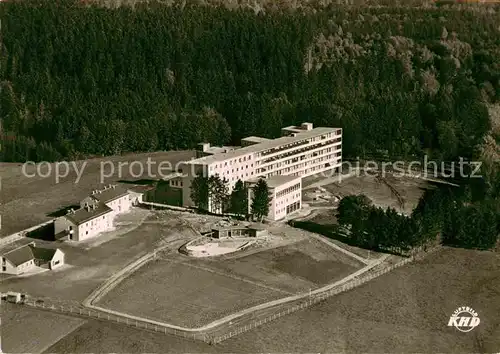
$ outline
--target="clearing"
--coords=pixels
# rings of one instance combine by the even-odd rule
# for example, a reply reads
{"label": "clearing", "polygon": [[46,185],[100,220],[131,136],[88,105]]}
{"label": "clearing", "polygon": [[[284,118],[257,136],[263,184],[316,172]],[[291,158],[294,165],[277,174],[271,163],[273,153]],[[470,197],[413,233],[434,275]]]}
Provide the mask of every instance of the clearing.
{"label": "clearing", "polygon": [[146,317],[150,319],[187,327],[197,327],[208,323],[242,309],[267,301],[273,300],[285,296],[280,292],[202,269],[161,259],[149,262],[140,268],[131,276],[122,282],[99,302],[99,306],[133,315]]}
{"label": "clearing", "polygon": [[4,303],[2,306],[2,349],[4,353],[39,353],[43,352],[63,338],[83,325],[86,321],[79,318],[61,315],[53,313],[34,310],[27,308],[19,308],[21,306]]}
{"label": "clearing", "polygon": [[[214,346],[161,334],[148,332],[102,322],[90,321],[51,347],[47,352],[127,352],[131,353],[152,352],[204,352],[208,353],[231,352],[359,352],[382,353],[393,352],[404,353],[413,352],[497,352],[500,345],[500,308],[498,284],[500,280],[500,255],[487,252],[447,248],[421,261],[405,266],[350,291],[334,297],[322,303],[240,335]],[[468,335],[446,326],[451,314],[458,306],[472,306],[481,317],[481,324]]]}
{"label": "clearing", "polygon": [[[34,240],[38,245],[61,248],[65,253],[66,265],[53,271],[49,271],[30,277],[19,277],[3,278],[0,283],[0,291],[14,291],[25,292],[32,296],[41,297],[50,297],[56,300],[75,301],[81,302],[96,288],[111,276],[136,259],[143,256],[157,247],[160,243],[171,244],[169,248],[176,251],[184,243],[197,236],[178,216],[165,212],[151,212],[146,210],[134,208],[132,214],[122,216],[126,219],[133,218],[134,213],[143,214],[148,214],[142,224],[133,226],[127,224],[119,227],[108,235],[104,234],[102,239],[98,237],[81,244],[74,242],[53,242]],[[119,232],[124,229],[124,233]]]}
{"label": "clearing", "polygon": [[[174,151],[168,152],[144,153],[93,159],[75,162],[80,172],[84,165],[82,177],[77,184],[77,174],[72,166],[67,177],[63,178],[56,184],[54,163],[50,165],[53,172],[45,178],[39,176],[29,177],[23,174],[21,163],[0,163],[0,174],[2,178],[2,203],[0,207],[0,215],[2,215],[2,227],[0,231],[0,238],[54,218],[50,215],[64,208],[77,204],[93,190],[102,183],[113,183],[124,180],[150,179],[155,176],[139,175],[139,167],[129,169],[130,163],[137,161],[141,163],[147,174],[147,164],[148,158],[156,163],[151,165],[152,174],[158,175],[158,164],[164,161],[163,167],[173,166],[180,161],[188,160],[194,155],[194,151]],[[114,172],[111,177],[101,180],[101,173],[105,176],[112,173],[111,163],[114,167]],[[44,165],[40,172],[45,173],[49,169]],[[119,164],[128,163],[128,165],[123,165],[120,173]],[[61,166],[61,173],[66,172]],[[163,169],[161,173],[167,173]]]}
{"label": "clearing", "polygon": [[[399,212],[409,215],[418,203],[425,190],[429,187],[429,183],[421,179],[410,177],[396,177],[388,173],[383,178],[379,178],[369,173],[362,173],[361,175],[348,178],[339,183],[331,183],[323,187],[327,193],[340,199],[348,195],[363,194],[373,201],[374,205],[384,208],[390,207],[395,209]],[[311,191],[305,194],[304,201],[312,206],[316,204],[311,199]],[[333,202],[323,201],[328,205],[334,205]]]}
{"label": "clearing", "polygon": [[227,257],[223,261],[206,259],[200,259],[188,260],[191,264],[251,280],[271,287],[280,289],[290,294],[296,294],[314,289],[341,279],[364,266],[355,259],[350,257],[315,239],[307,238],[285,246],[275,247],[258,252]]}
{"label": "clearing", "polygon": [[278,229],[290,237],[271,236],[266,240],[259,240],[254,246],[242,251],[215,257],[197,258],[174,253],[158,255],[156,260],[144,265],[120,283],[99,301],[99,306],[130,314],[185,327],[200,327],[232,313],[263,303],[288,296],[306,292],[343,278],[362,267],[362,263],[325,243],[312,238],[285,225]]}

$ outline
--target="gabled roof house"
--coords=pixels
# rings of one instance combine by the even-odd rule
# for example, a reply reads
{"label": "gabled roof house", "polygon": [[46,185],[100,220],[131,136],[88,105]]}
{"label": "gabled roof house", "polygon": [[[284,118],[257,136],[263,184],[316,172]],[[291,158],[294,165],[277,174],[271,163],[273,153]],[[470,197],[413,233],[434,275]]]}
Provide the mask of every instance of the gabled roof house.
{"label": "gabled roof house", "polygon": [[18,275],[34,270],[37,267],[46,267],[49,269],[54,269],[64,264],[65,257],[64,253],[59,249],[54,249],[39,247],[35,246],[35,242],[27,245],[19,247],[2,255],[2,265],[1,272],[9,274]]}

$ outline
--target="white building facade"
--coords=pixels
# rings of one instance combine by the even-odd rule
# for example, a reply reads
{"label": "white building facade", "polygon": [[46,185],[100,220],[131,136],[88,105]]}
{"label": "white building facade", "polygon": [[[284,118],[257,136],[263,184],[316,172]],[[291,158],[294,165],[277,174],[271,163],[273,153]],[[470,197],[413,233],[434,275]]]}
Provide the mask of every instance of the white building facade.
{"label": "white building facade", "polygon": [[53,270],[63,265],[65,261],[65,254],[59,249],[54,249],[38,247],[33,243],[27,245],[21,246],[2,255],[1,258],[2,265],[0,273],[15,275],[19,275],[33,271],[39,267],[43,267]]}
{"label": "white building facade", "polygon": [[77,210],[71,210],[65,215],[54,220],[55,235],[63,232],[67,233],[69,240],[76,241],[81,241],[98,236],[100,233],[112,230],[114,214],[112,209],[103,204],[97,205],[85,206]]}
{"label": "white building facade", "polygon": [[[200,144],[202,148],[201,155],[206,155],[190,161],[186,161],[181,168],[181,175],[170,180],[170,186],[174,188],[182,188],[182,204],[186,207],[194,206],[190,196],[192,179],[197,175],[201,174],[208,177],[217,175],[227,180],[230,192],[238,180],[247,181],[260,177],[268,179],[274,176],[295,176],[301,178],[327,171],[340,172],[342,161],[342,128],[313,128],[312,123],[304,123],[300,126],[293,126],[282,128],[282,137],[275,139],[252,137],[242,139],[242,148],[236,148],[217,148],[212,148],[206,143]],[[275,220],[285,214],[280,206],[276,205],[277,212],[269,216]]]}
{"label": "white building facade", "polygon": [[119,214],[126,213],[131,209],[132,199],[129,192],[114,185],[109,185],[100,190],[94,190],[91,195],[87,197],[80,202],[80,208],[76,210],[70,209],[67,214],[54,220],[55,231],[55,235],[67,234],[67,239],[75,241],[81,241],[95,237],[101,233],[113,230],[114,226],[114,218]]}
{"label": "white building facade", "polygon": [[[274,176],[265,179],[269,190],[271,202],[268,215],[267,217],[272,220],[279,220],[296,211],[301,209],[302,205],[302,177],[298,176],[284,176]],[[251,213],[251,203],[253,196],[253,188],[258,182],[259,178],[254,179],[246,182],[246,186],[248,189],[248,212]]]}

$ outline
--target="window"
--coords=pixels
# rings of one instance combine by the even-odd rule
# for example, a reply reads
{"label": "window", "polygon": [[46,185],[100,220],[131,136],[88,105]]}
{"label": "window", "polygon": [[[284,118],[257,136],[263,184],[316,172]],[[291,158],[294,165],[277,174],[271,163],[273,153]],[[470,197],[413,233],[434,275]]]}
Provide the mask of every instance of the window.
{"label": "window", "polygon": [[86,235],[88,235],[88,231],[86,231]]}

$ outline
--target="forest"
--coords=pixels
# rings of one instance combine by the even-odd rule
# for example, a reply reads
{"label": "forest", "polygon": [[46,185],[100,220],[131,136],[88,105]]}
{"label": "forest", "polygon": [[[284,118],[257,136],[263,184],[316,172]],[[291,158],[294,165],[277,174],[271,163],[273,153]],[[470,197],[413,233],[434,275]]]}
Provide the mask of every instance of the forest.
{"label": "forest", "polygon": [[133,152],[192,148],[201,140],[216,144],[238,144],[240,139],[249,135],[276,137],[282,126],[308,121],[318,126],[338,126],[344,129],[343,149],[345,157],[368,156],[382,151],[391,156],[407,157],[428,154],[434,159],[451,161],[460,156],[471,158],[478,154],[477,148],[491,128],[486,106],[500,99],[500,12],[459,9],[451,7],[362,7],[328,6],[319,11],[278,11],[258,13],[251,9],[184,5],[166,6],[152,3],[129,7],[110,8],[84,5],[72,0],[45,1],[28,0],[1,2],[0,113],[1,160],[12,162],[73,159]]}

